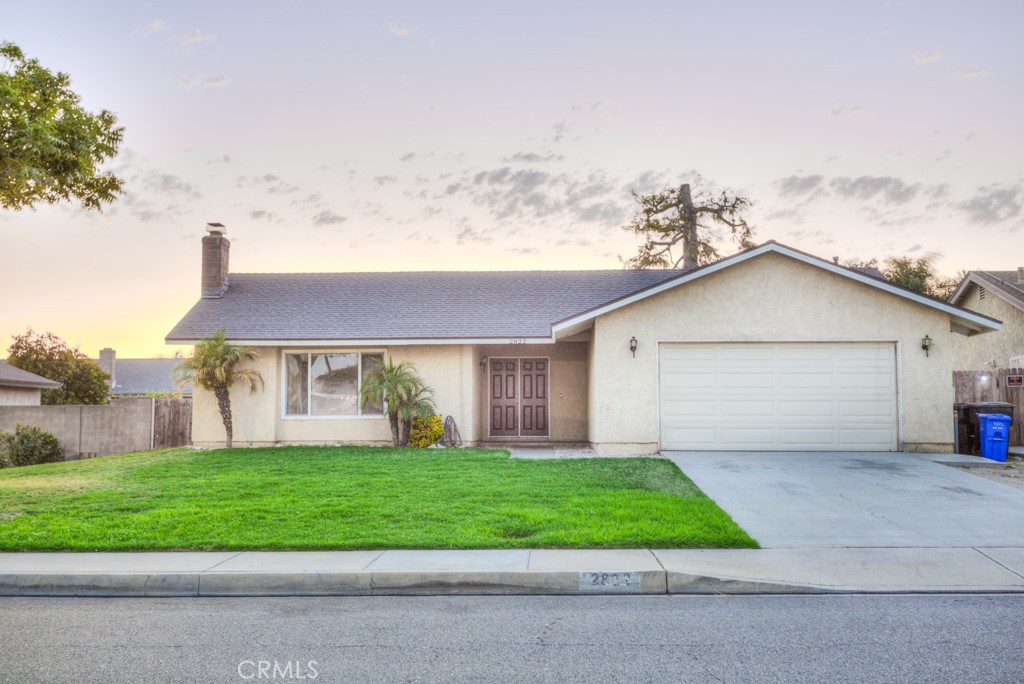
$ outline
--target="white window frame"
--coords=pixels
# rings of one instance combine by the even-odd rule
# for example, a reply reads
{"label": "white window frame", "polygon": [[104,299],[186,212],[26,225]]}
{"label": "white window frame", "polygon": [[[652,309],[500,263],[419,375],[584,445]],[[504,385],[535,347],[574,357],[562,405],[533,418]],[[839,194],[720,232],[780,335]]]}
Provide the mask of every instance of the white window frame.
{"label": "white window frame", "polygon": [[[363,380],[362,369],[362,355],[381,355],[385,363],[387,359],[387,350],[370,348],[318,348],[294,349],[288,348],[280,351],[281,379],[281,392],[280,415],[282,420],[379,420],[386,417],[386,413],[363,413],[361,398]],[[312,379],[308,375],[312,371],[311,354],[357,354],[357,407],[359,412],[354,415],[332,415],[288,414],[288,378],[287,355],[307,355],[307,411],[312,409]]]}

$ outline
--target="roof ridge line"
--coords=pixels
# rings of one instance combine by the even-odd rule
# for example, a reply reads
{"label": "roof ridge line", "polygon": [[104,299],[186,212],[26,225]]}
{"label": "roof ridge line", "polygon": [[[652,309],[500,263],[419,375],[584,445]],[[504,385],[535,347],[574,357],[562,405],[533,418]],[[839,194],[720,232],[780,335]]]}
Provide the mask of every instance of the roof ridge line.
{"label": "roof ridge line", "polygon": [[228,276],[259,276],[312,275],[420,275],[435,274],[440,275],[503,274],[541,273],[560,273],[564,274],[597,273],[605,274],[612,273],[633,273],[637,272],[652,273],[684,273],[687,269],[532,269],[528,270],[455,270],[433,271],[336,271],[284,272],[232,272]]}

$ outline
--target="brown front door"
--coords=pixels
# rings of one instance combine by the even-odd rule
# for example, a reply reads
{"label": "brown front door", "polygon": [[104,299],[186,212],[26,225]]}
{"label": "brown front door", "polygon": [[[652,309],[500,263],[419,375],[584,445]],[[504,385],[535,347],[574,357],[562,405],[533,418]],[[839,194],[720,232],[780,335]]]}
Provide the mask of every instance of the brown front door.
{"label": "brown front door", "polygon": [[490,383],[491,387],[490,406],[490,433],[491,437],[510,436],[519,436],[519,430],[517,404],[518,390],[518,359],[492,359],[490,363],[491,371]]}
{"label": "brown front door", "polygon": [[489,363],[490,367],[489,436],[494,437],[549,436],[548,416],[548,359],[493,359]]}
{"label": "brown front door", "polygon": [[546,359],[520,359],[521,395],[521,426],[520,435],[525,436],[548,436],[548,416],[547,367],[548,363]]}

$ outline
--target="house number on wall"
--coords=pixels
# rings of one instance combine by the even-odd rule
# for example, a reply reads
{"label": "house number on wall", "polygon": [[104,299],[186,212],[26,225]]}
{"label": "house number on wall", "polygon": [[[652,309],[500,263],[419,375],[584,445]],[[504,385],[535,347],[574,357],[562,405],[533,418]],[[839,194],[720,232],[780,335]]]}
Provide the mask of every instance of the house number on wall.
{"label": "house number on wall", "polygon": [[525,344],[526,344],[526,340],[523,338],[511,338],[508,340],[508,344],[516,345]]}
{"label": "house number on wall", "polygon": [[590,591],[604,593],[640,593],[640,572],[580,572],[579,591]]}

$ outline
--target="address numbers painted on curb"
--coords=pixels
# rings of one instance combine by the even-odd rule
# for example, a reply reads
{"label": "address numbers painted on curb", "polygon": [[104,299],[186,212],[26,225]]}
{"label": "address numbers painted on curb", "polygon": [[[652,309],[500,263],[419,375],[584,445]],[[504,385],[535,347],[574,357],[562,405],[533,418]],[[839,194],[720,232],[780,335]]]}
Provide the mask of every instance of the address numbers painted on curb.
{"label": "address numbers painted on curb", "polygon": [[641,572],[580,572],[579,581],[579,591],[584,592],[607,593],[640,593],[641,587]]}

